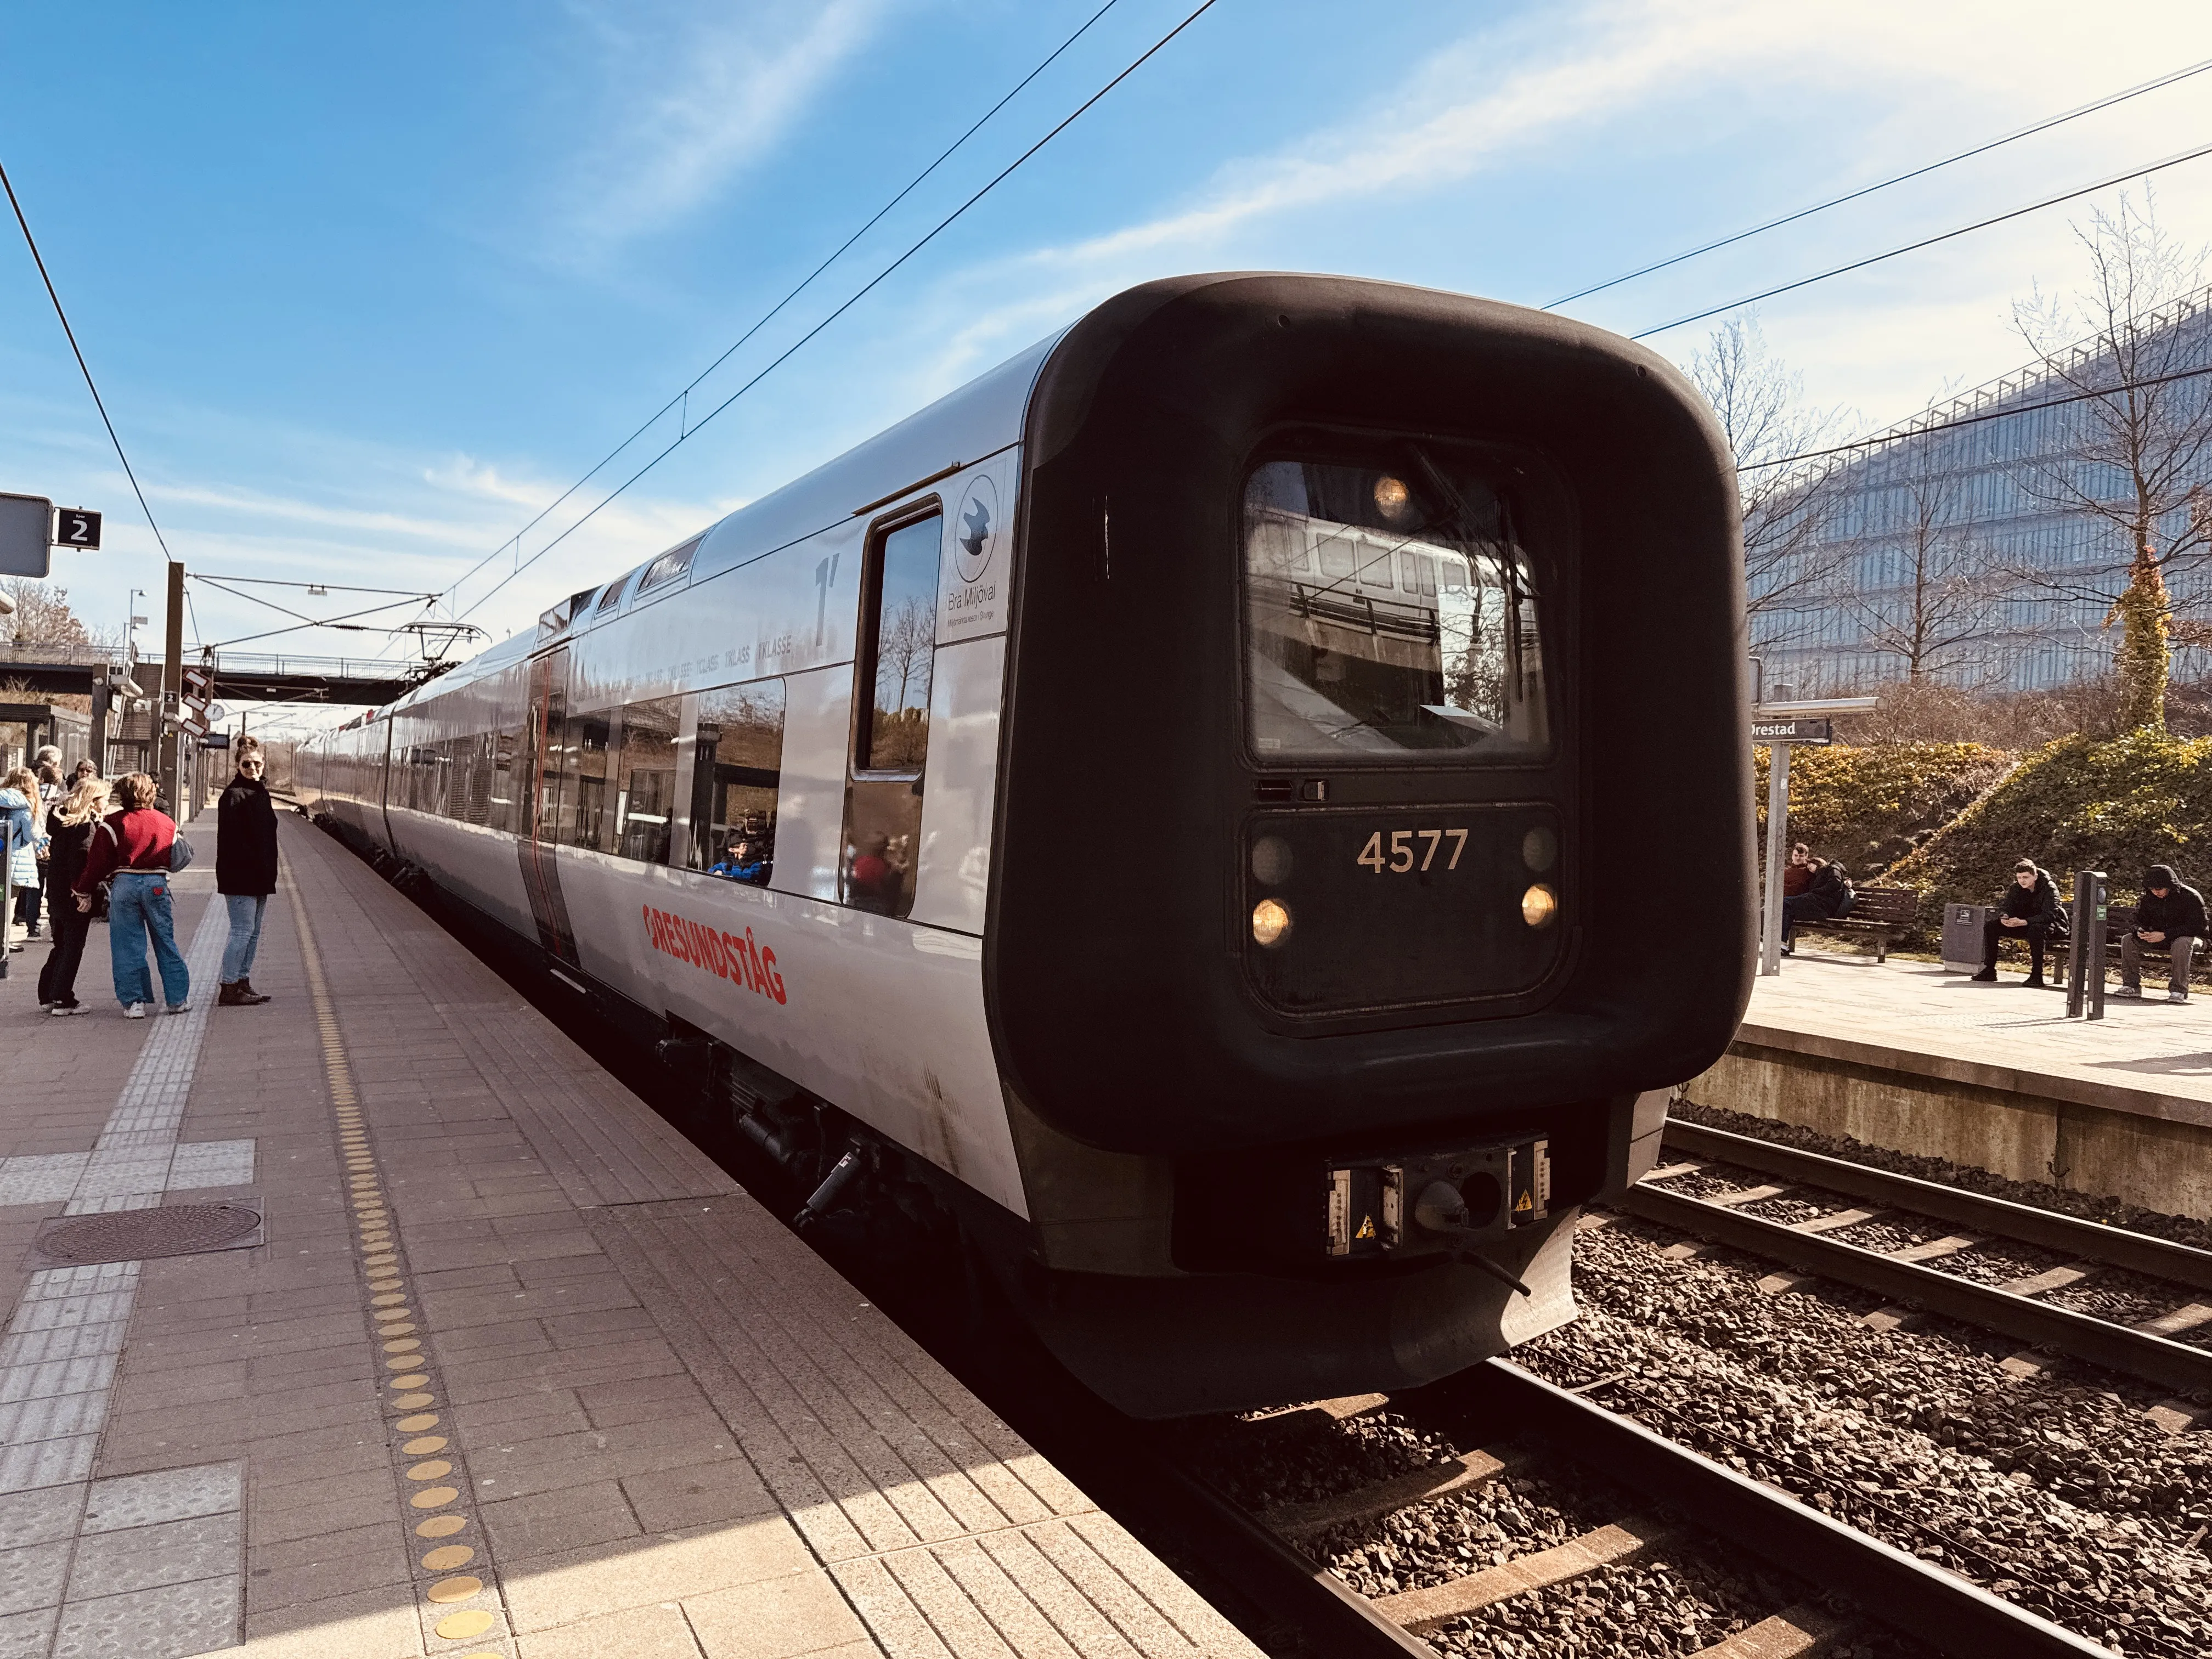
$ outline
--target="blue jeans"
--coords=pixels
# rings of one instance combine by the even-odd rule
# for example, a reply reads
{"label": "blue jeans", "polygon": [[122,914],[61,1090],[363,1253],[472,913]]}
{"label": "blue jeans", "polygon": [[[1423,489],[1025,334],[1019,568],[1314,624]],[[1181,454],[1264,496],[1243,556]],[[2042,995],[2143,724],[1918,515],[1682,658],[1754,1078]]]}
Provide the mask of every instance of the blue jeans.
{"label": "blue jeans", "polygon": [[124,871],[112,878],[109,920],[112,976],[117,997],[125,1005],[152,1002],[152,986],[145,957],[149,939],[167,1004],[173,1007],[187,1002],[190,988],[189,972],[175,943],[169,879],[165,874]]}
{"label": "blue jeans", "polygon": [[255,959],[268,896],[224,895],[230,931],[222,961],[220,977],[222,984],[234,984],[248,977]]}

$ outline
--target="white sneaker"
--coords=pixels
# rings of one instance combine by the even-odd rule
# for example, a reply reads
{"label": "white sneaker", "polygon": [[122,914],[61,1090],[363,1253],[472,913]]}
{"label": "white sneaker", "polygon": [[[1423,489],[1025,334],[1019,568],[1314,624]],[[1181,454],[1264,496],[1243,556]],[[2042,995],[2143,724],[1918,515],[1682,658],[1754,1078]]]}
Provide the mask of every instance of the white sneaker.
{"label": "white sneaker", "polygon": [[2181,990],[2170,990],[2167,995],[2168,1003],[2185,1003],[2189,1000],[2188,992]]}
{"label": "white sneaker", "polygon": [[70,1017],[86,1013],[89,1011],[82,1004],[73,1005],[50,1005],[49,1012],[51,1017]]}
{"label": "white sneaker", "polygon": [[187,1002],[167,1006],[165,1012],[171,1015],[181,1015],[190,1012],[191,1005]]}
{"label": "white sneaker", "polygon": [[131,1019],[144,1019],[147,1016],[147,1005],[141,1003],[134,1003],[125,1006],[123,1017]]}

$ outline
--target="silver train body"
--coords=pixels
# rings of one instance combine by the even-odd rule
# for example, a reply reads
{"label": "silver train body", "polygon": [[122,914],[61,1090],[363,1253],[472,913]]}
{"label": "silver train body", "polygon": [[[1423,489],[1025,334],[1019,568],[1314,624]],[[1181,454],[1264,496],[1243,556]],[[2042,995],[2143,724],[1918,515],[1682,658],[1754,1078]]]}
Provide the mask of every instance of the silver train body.
{"label": "silver train body", "polygon": [[[994,372],[310,748],[299,784],[313,813],[353,844],[409,866],[530,951],[596,1009],[708,1048],[735,1071],[738,1109],[848,1121],[941,1196],[1040,1332],[1075,1371],[1130,1410],[1159,1415],[1408,1384],[1446,1374],[1570,1318],[1572,1215],[1649,1165],[1665,1090],[1719,1054],[1747,994],[1748,866],[1734,498],[1703,407],[1657,359],[1591,329],[1477,301],[1341,279],[1255,276],[1180,279],[1130,291]],[[1708,939],[1624,935],[1637,906],[1620,863],[1650,856],[1693,871],[1720,922]],[[1431,672],[1491,596],[1519,612],[1496,648],[1518,692]],[[1346,662],[1407,706],[1351,744],[1309,717]]]}

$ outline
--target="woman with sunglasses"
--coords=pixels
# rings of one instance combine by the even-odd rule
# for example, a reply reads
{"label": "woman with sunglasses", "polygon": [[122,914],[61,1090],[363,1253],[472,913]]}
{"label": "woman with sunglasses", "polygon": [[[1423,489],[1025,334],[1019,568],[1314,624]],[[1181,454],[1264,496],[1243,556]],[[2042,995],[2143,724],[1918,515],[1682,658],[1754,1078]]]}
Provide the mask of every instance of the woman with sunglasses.
{"label": "woman with sunglasses", "polygon": [[276,817],[264,778],[264,757],[258,740],[241,735],[237,743],[237,773],[218,801],[217,886],[228,911],[229,936],[222,963],[219,1006],[254,1006],[271,1000],[252,988],[250,979],[268,899],[276,886],[278,860]]}

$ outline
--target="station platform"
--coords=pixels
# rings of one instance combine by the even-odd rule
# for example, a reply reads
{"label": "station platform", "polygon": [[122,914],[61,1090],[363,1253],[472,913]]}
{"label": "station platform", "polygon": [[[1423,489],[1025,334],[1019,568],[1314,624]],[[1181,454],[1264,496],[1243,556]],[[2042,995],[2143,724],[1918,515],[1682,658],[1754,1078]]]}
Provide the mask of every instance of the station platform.
{"label": "station platform", "polygon": [[2108,995],[2102,1020],[2067,1019],[2063,993],[2023,986],[2024,968],[2008,958],[1996,985],[1928,963],[1801,954],[1755,982],[1748,1010],[1728,1057],[1687,1088],[1692,1099],[1990,1170],[2015,1180],[2047,1182],[2175,1213],[2212,1218],[2212,996],[2200,992],[2181,1005],[2166,1002],[2163,962],[2153,964],[2141,1001]]}
{"label": "station platform", "polygon": [[1233,1627],[694,1148],[459,945],[343,848],[293,816],[283,818],[283,872],[252,977],[275,1001],[254,1009],[214,1006],[226,921],[214,890],[212,813],[187,826],[200,858],[175,881],[179,939],[194,974],[191,1012],[127,1023],[112,997],[105,927],[95,927],[77,987],[89,1016],[53,1020],[36,1007],[43,940],[14,956],[0,1006],[11,1055],[0,1121],[0,1291],[10,1310],[0,1347],[0,1659],[241,1653],[257,1659],[585,1659],[1257,1654]]}

